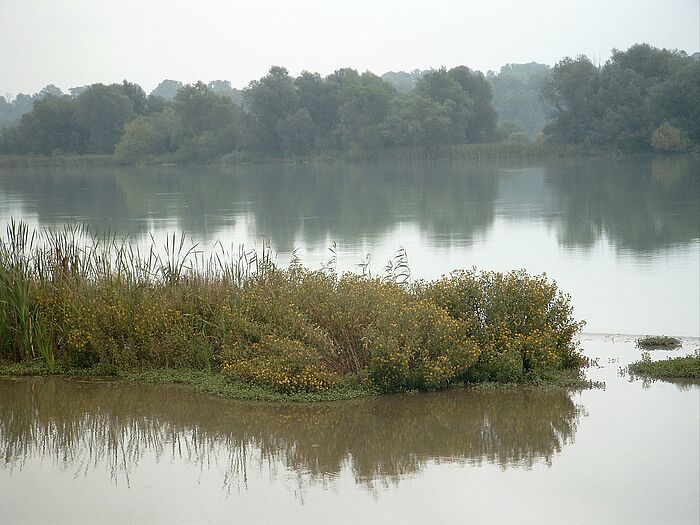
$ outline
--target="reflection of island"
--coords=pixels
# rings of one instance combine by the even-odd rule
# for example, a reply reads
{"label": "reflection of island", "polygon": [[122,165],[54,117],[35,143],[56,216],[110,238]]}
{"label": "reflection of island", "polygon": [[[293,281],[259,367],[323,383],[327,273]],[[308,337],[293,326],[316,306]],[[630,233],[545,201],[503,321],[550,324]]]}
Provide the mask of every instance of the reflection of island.
{"label": "reflection of island", "polygon": [[503,468],[528,467],[539,460],[549,463],[562,446],[573,439],[581,410],[564,391],[517,389],[506,391],[466,390],[420,395],[391,396],[338,403],[291,405],[234,402],[191,393],[176,387],[80,382],[57,379],[0,380],[0,450],[7,469],[18,468],[29,458],[51,459],[61,468],[88,474],[92,468],[106,468],[117,482],[136,470],[141,459],[149,456],[195,463],[207,470],[209,464],[227,464],[225,484],[242,480],[250,467],[266,462],[270,467],[284,467],[312,481],[334,476],[349,468],[358,482],[370,485],[376,480],[398,481],[404,476],[421,471],[428,462],[495,463]]}
{"label": "reflection of island", "polygon": [[456,242],[467,243],[490,228],[496,215],[503,214],[515,222],[534,219],[557,228],[561,245],[590,249],[604,236],[619,249],[645,253],[688,243],[699,239],[700,210],[697,205],[700,194],[700,159],[679,157],[665,158],[631,157],[619,159],[566,159],[525,165],[500,162],[468,164],[448,162],[282,165],[243,166],[231,168],[203,167],[99,168],[63,170],[36,169],[1,170],[0,191],[18,202],[26,213],[37,215],[40,225],[57,225],[79,221],[145,239],[151,229],[180,230],[205,243],[241,224],[250,224],[252,236],[270,239],[276,251],[288,252],[295,247],[326,247],[330,239],[353,245],[388,232],[400,224],[414,224],[432,242],[448,246]]}

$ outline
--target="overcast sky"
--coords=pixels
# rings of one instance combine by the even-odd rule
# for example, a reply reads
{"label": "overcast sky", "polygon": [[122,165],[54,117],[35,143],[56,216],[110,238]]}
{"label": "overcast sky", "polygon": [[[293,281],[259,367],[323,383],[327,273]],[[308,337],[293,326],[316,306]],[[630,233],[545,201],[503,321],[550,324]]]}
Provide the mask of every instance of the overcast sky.
{"label": "overcast sky", "polygon": [[595,61],[608,59],[611,48],[625,49],[637,41],[661,47],[698,51],[700,35],[700,0],[543,0],[536,2],[493,0],[345,0],[292,0],[280,1],[248,0],[149,1],[143,0],[0,0],[0,93],[33,93],[50,82],[63,89],[98,82],[109,83],[127,79],[141,84],[148,93],[165,77],[184,81],[228,79],[238,88],[265,74],[270,65],[285,65],[294,76],[304,69],[327,74],[342,66],[382,73],[391,70],[407,70],[463,64],[483,71],[496,70],[504,64],[534,61],[552,64],[565,55],[586,54]]}

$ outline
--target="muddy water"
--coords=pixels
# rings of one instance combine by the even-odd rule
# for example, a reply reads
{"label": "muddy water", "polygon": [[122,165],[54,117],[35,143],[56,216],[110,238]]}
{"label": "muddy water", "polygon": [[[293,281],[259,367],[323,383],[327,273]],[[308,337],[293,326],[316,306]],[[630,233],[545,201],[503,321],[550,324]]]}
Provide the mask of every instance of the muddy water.
{"label": "muddy water", "polygon": [[[194,394],[184,388],[54,379],[20,378],[0,380],[0,505],[3,523],[207,523],[211,522],[456,523],[697,523],[700,512],[700,388],[699,384],[641,381],[620,373],[620,368],[639,357],[632,337],[582,335],[585,353],[599,362],[587,372],[590,379],[605,382],[605,388],[573,392],[550,389],[515,388],[507,390],[470,389],[312,405],[281,405],[238,402]],[[692,351],[700,341],[685,338],[683,350],[653,353],[655,359]]]}

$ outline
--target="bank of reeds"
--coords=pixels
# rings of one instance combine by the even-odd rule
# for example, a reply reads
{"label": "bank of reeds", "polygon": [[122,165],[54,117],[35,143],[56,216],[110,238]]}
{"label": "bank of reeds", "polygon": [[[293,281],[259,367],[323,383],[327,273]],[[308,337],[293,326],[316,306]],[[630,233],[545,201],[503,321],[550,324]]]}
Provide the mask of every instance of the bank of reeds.
{"label": "bank of reeds", "polygon": [[90,167],[107,166],[116,165],[115,160],[113,155],[105,154],[92,154],[88,155],[68,154],[59,153],[51,156],[35,155],[0,155],[0,168],[44,168],[49,167],[53,168],[74,167]]}
{"label": "bank of reeds", "polygon": [[552,144],[537,141],[521,143],[506,141],[502,142],[439,147],[431,150],[423,148],[397,148],[370,150],[336,151],[315,152],[310,154],[289,156],[249,151],[235,151],[227,154],[203,158],[182,158],[172,154],[151,155],[136,162],[118,158],[113,155],[83,155],[58,153],[50,156],[34,155],[0,155],[0,168],[37,167],[83,167],[139,164],[145,165],[206,164],[236,165],[241,164],[309,163],[346,162],[455,160],[453,161],[478,161],[512,159],[548,159],[564,157],[605,156],[613,154],[611,152],[578,145]]}
{"label": "bank of reeds", "polygon": [[306,270],[297,259],[286,269],[274,265],[269,246],[257,251],[216,249],[208,256],[187,245],[184,237],[171,236],[162,250],[153,244],[144,252],[116,236],[94,234],[81,227],[35,233],[22,223],[12,222],[0,246],[0,360],[21,363],[42,362],[49,370],[56,366],[101,371],[193,369],[222,375],[233,382],[266,388],[279,393],[322,392],[350,383],[379,392],[438,389],[460,382],[540,380],[558,372],[577,374],[583,362],[573,338],[582,325],[574,321],[568,297],[544,276],[531,276],[522,271],[507,273],[460,271],[433,282],[410,281],[404,253],[386,267],[383,276],[336,274],[333,263],[319,271]]}

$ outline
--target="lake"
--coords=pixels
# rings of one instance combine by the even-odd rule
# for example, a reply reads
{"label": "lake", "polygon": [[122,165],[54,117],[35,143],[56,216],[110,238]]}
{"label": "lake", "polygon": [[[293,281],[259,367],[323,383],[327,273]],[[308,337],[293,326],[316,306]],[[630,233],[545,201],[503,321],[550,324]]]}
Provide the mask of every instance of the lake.
{"label": "lake", "polygon": [[580,340],[584,353],[598,364],[586,370],[587,377],[605,386],[573,393],[551,388],[467,389],[309,405],[249,403],[207,397],[183,388],[46,378],[0,379],[0,503],[3,523],[196,523],[230,521],[250,522],[417,523],[697,523],[700,516],[700,384],[689,382],[648,381],[627,376],[623,367],[642,356],[634,337],[644,333],[682,336],[682,350],[652,352],[653,360],[689,353],[700,347],[700,159],[676,157],[619,158],[477,163],[395,163],[72,169],[0,169],[0,220],[20,219],[37,228],[58,228],[77,223],[127,236],[137,245],[163,244],[169,233],[184,233],[206,253],[217,244],[259,246],[269,241],[281,265],[298,256],[310,268],[319,268],[336,253],[338,269],[352,271],[370,255],[372,272],[378,275],[400,247],[405,248],[414,278],[433,278],[459,267],[548,273],[572,298],[576,317],[588,321]]}
{"label": "lake", "polygon": [[576,317],[587,320],[586,332],[602,333],[700,335],[700,158],[631,157],[616,159],[571,159],[534,163],[456,163],[452,162],[276,165],[243,166],[234,168],[192,167],[48,169],[0,169],[0,223],[19,218],[37,228],[58,228],[79,222],[100,231],[128,235],[134,243],[151,244],[151,235],[161,247],[169,233],[183,233],[202,250],[211,251],[217,239],[227,248],[242,244],[253,247],[269,241],[281,265],[289,263],[293,250],[309,268],[319,268],[331,259],[334,243],[339,271],[354,271],[370,254],[373,273],[379,273],[401,247],[405,248],[414,278],[434,278],[457,268],[473,267],[503,271],[522,267],[533,273],[546,273],[571,295]]}
{"label": "lake", "polygon": [[[200,523],[223,522],[260,523],[510,523],[565,523],[696,524],[700,510],[700,444],[699,384],[638,381],[619,374],[619,367],[640,357],[632,337],[594,335],[580,338],[585,354],[598,358],[598,365],[588,370],[589,378],[605,382],[605,388],[571,393],[558,389],[515,388],[503,390],[471,389],[307,405],[292,405],[239,402],[195,394],[179,387],[35,378],[0,379],[0,501],[4,523]],[[683,352],[698,346],[699,339],[683,339]],[[657,358],[679,354],[659,351]]]}

